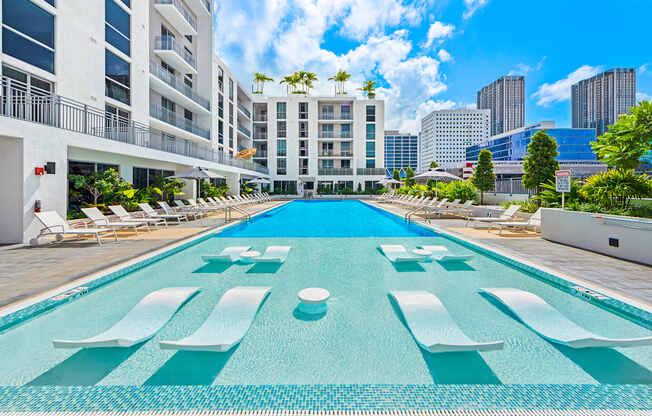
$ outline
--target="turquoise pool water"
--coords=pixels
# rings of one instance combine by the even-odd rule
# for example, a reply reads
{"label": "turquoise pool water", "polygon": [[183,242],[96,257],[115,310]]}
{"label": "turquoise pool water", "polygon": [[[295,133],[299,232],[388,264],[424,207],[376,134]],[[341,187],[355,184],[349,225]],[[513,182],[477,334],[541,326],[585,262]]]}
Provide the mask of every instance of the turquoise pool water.
{"label": "turquoise pool water", "polygon": [[[242,228],[236,227],[159,261],[51,311],[0,333],[0,386],[56,386],[125,385],[129,386],[218,385],[362,384],[379,385],[452,384],[646,384],[652,383],[652,347],[573,350],[549,343],[530,331],[505,311],[476,292],[483,287],[514,287],[534,292],[588,330],[609,337],[633,337],[649,335],[649,331],[621,317],[568,294],[521,271],[478,253],[464,266],[444,266],[436,262],[417,265],[393,266],[376,248],[381,244],[402,244],[411,249],[420,244],[442,244],[455,253],[473,253],[469,249],[428,231],[401,230],[399,236],[317,237],[267,237],[262,233],[271,228],[297,233],[287,212],[311,219],[319,209],[326,223],[338,217],[350,206],[352,211],[359,209],[358,202],[292,203]],[[117,349],[54,350],[50,341],[55,338],[86,338],[109,328],[146,294],[168,286],[198,286],[202,288],[152,340],[131,348]],[[493,352],[429,354],[418,347],[387,295],[390,290],[427,290],[437,295],[466,334],[477,341],[505,340],[505,349]],[[180,352],[161,350],[157,341],[181,339],[195,331],[204,321],[223,293],[232,287],[247,285],[273,287],[241,345],[226,353]],[[250,245],[259,251],[270,245],[290,245],[294,248],[282,266],[240,265],[224,266],[204,264],[199,256],[237,245]],[[326,288],[331,294],[326,315],[315,321],[296,311],[298,290],[316,286]],[[370,209],[359,221],[369,223],[371,229],[388,220],[386,214]],[[338,215],[328,215],[329,206],[338,210]]]}

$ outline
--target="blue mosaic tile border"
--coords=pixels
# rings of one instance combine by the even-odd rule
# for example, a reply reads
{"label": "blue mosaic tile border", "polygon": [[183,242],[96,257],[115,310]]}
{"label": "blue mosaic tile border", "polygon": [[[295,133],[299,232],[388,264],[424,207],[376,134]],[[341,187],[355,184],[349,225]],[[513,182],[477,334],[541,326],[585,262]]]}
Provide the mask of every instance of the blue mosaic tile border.
{"label": "blue mosaic tile border", "polygon": [[272,385],[250,386],[234,385],[230,386],[104,386],[82,387],[0,387],[0,411],[30,411],[53,412],[76,411],[80,412],[103,411],[186,411],[194,410],[237,411],[301,410],[308,411],[354,411],[359,412],[443,409],[475,409],[480,410],[533,409],[584,410],[620,409],[627,410],[652,410],[652,388],[648,385]]}

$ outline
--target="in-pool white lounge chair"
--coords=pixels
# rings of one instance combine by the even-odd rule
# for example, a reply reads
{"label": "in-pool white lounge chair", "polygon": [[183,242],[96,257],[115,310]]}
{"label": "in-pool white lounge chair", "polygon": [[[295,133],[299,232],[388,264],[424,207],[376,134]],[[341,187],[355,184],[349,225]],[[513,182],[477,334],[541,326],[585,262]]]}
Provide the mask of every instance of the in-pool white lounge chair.
{"label": "in-pool white lounge chair", "polygon": [[182,214],[160,214],[155,211],[148,203],[137,203],[146,216],[150,218],[162,218],[167,220],[170,219],[174,219],[179,223],[183,220],[188,221],[187,216]]}
{"label": "in-pool white lounge chair", "polygon": [[50,235],[60,236],[69,235],[76,235],[80,237],[84,235],[91,235],[95,236],[97,242],[101,247],[101,235],[104,234],[109,233],[113,234],[114,240],[118,242],[116,231],[110,228],[73,228],[55,211],[43,211],[45,212],[35,213],[36,218],[41,222],[44,227],[36,238],[43,236]]}
{"label": "in-pool white lounge chair", "polygon": [[107,330],[93,337],[80,340],[53,340],[54,348],[86,348],[109,347],[129,347],[143,342],[154,336],[174,315],[181,306],[193,295],[199,291],[199,287],[169,287],[152,292],[143,298],[119,321]]}
{"label": "in-pool white lounge chair", "polygon": [[430,258],[439,262],[463,262],[471,259],[474,256],[471,254],[451,254],[448,249],[444,246],[436,245],[423,245],[418,247],[422,249],[433,253]]}
{"label": "in-pool white lounge chair", "polygon": [[404,246],[400,245],[380,245],[380,248],[383,253],[390,261],[394,263],[405,262],[414,262],[425,261],[429,258],[417,255],[407,251]]}
{"label": "in-pool white lounge chair", "polygon": [[198,351],[225,352],[232,348],[241,341],[250,327],[262,303],[268,295],[271,289],[270,287],[235,287],[226,292],[203,324],[191,335],[178,341],[160,341],[160,349]]}
{"label": "in-pool white lounge chair", "polygon": [[511,220],[516,213],[522,207],[519,205],[510,205],[500,216],[496,217],[467,217],[466,219],[465,228],[470,222],[491,223],[506,222]]}
{"label": "in-pool white lounge chair", "polygon": [[482,342],[475,342],[462,332],[439,299],[434,294],[424,291],[393,291],[389,294],[396,301],[415,340],[420,347],[432,353],[468,351],[491,351],[503,348],[504,341]]}
{"label": "in-pool white lounge chair", "polygon": [[289,253],[291,249],[291,246],[268,246],[264,253],[261,256],[250,259],[255,263],[284,263],[287,258]]}
{"label": "in-pool white lounge chair", "polygon": [[224,248],[219,254],[213,255],[202,255],[202,260],[205,262],[214,262],[233,263],[239,260],[241,254],[249,250],[250,246],[236,246]]}
{"label": "in-pool white lounge chair", "polygon": [[508,228],[522,230],[526,229],[531,228],[535,231],[541,228],[541,208],[539,208],[529,219],[528,221],[502,222],[498,222],[493,224],[494,226],[499,228],[499,234],[502,234],[503,229]]}
{"label": "in-pool white lounge chair", "polygon": [[96,206],[91,208],[81,208],[81,211],[92,221],[93,225],[101,227],[114,229],[114,230],[126,228],[132,228],[137,236],[138,234],[138,227],[143,226],[147,226],[147,224],[132,222],[115,221],[111,221],[105,216],[102,213]]}
{"label": "in-pool white lounge chair", "polygon": [[123,206],[119,205],[114,205],[108,207],[115,215],[119,217],[121,221],[128,222],[143,223],[148,225],[151,224],[156,226],[161,225],[167,226],[166,220],[163,218],[156,218],[136,217],[131,215]]}
{"label": "in-pool white lounge chair", "polygon": [[652,336],[626,339],[617,339],[602,337],[590,332],[571,321],[541,298],[533,293],[513,288],[484,288],[479,291],[490,296],[504,305],[526,326],[544,338],[551,342],[574,348],[601,347],[630,347],[652,345]]}

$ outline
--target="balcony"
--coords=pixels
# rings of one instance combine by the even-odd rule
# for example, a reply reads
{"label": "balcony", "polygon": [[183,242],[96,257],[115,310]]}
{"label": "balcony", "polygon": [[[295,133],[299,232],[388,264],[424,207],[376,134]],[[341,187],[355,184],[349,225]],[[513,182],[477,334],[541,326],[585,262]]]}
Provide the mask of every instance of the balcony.
{"label": "balcony", "polygon": [[353,117],[351,112],[344,112],[337,114],[333,112],[323,112],[319,114],[319,121],[352,121]]}
{"label": "balcony", "polygon": [[349,168],[319,168],[318,171],[318,175],[331,176],[348,176],[353,175],[353,169]]}
{"label": "balcony", "polygon": [[240,125],[238,125],[237,128],[238,132],[244,135],[248,138],[251,138],[251,131],[248,129]]}
{"label": "balcony", "polygon": [[180,0],[155,0],[154,6],[161,15],[178,31],[183,35],[188,35],[193,36],[197,35],[197,26],[195,18],[185,7]]}
{"label": "balcony", "polygon": [[210,113],[210,101],[200,95],[187,85],[180,78],[176,77],[157,63],[150,61],[150,85],[153,90],[166,97],[167,97],[189,109],[197,112]]}
{"label": "balcony", "polygon": [[268,120],[267,114],[266,113],[260,114],[254,114],[254,120],[253,118],[254,123],[266,123]]}
{"label": "balcony", "polygon": [[150,116],[156,119],[164,122],[177,128],[205,139],[210,140],[210,130],[204,129],[198,126],[194,123],[186,119],[180,114],[173,112],[154,103],[150,103]]}
{"label": "balcony", "polygon": [[192,54],[185,50],[183,46],[175,40],[175,38],[171,36],[156,36],[155,43],[154,53],[170,65],[180,72],[186,74],[188,73],[197,74],[195,59]]}
{"label": "balcony", "polygon": [[257,150],[256,154],[252,157],[255,158],[267,158],[268,154],[268,152],[266,151],[259,151]]}
{"label": "balcony", "polygon": [[255,141],[266,141],[268,137],[266,133],[255,133],[253,139]]}
{"label": "balcony", "polygon": [[357,168],[357,175],[370,176],[376,176],[381,175],[385,176],[386,172],[385,168]]}
{"label": "balcony", "polygon": [[319,157],[332,157],[349,158],[353,156],[353,152],[349,151],[333,152],[335,151],[323,151],[319,152]]}
{"label": "balcony", "polygon": [[323,139],[343,139],[352,140],[352,133],[350,132],[345,132],[323,131],[319,131],[319,135],[318,138]]}
{"label": "balcony", "polygon": [[239,103],[238,102],[237,107],[247,118],[251,120],[251,115],[250,111],[241,104]]}
{"label": "balcony", "polygon": [[212,16],[212,11],[211,4],[210,0],[186,0],[188,4],[196,14],[203,14],[207,16]]}

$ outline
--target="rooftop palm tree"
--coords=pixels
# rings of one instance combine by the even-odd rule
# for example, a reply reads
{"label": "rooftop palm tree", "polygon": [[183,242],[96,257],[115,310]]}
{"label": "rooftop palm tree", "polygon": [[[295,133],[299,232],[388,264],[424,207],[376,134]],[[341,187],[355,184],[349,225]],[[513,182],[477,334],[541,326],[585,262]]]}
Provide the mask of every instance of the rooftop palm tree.
{"label": "rooftop palm tree", "polygon": [[313,72],[306,72],[303,77],[305,89],[305,93],[309,93],[310,89],[314,88],[313,82],[318,81],[318,79],[315,73]]}
{"label": "rooftop palm tree", "polygon": [[335,76],[328,78],[329,81],[335,81],[335,95],[343,95],[347,93],[344,90],[344,83],[350,79],[351,75],[345,71],[339,69]]}
{"label": "rooftop palm tree", "polygon": [[283,77],[283,79],[278,83],[283,84],[284,82],[287,86],[287,93],[294,93],[294,89],[295,90],[299,80],[296,71],[294,74]]}
{"label": "rooftop palm tree", "polygon": [[262,94],[264,89],[264,86],[265,82],[273,82],[273,79],[269,77],[264,74],[256,72],[256,73],[252,74],[254,75],[254,82],[255,88],[253,92],[258,94]]}
{"label": "rooftop palm tree", "polygon": [[376,85],[375,81],[371,80],[367,80],[359,90],[363,91],[367,96],[368,99],[374,99],[376,96],[375,89],[376,91]]}

